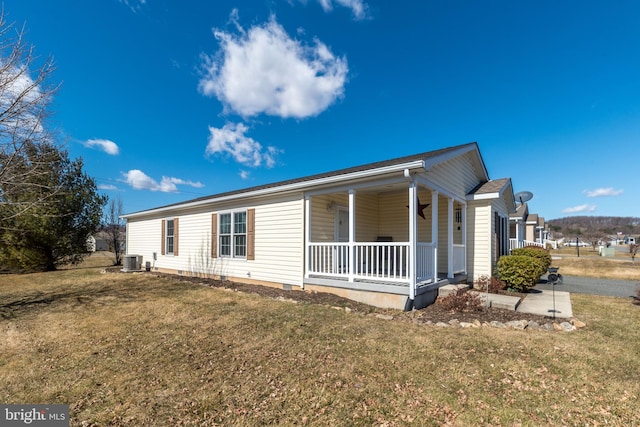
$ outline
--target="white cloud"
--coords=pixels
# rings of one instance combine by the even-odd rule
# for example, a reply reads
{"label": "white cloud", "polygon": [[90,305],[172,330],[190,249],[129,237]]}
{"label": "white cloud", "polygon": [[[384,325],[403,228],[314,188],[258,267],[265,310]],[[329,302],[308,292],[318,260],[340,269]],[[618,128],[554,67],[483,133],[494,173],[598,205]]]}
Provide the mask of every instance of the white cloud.
{"label": "white cloud", "polygon": [[[217,97],[228,109],[248,118],[262,113],[285,118],[304,118],[318,115],[343,96],[348,70],[346,57],[336,57],[325,44],[315,38],[313,45],[305,45],[289,36],[273,16],[266,24],[253,26],[247,32],[235,21],[239,34],[235,35],[215,29],[214,34],[219,41],[221,48],[217,55],[203,55],[203,66],[205,73],[199,83],[199,89],[204,95]],[[238,16],[235,10],[231,15],[232,21]]]}
{"label": "white cloud", "polygon": [[617,190],[611,187],[606,187],[608,188],[600,188],[593,190],[584,190],[583,193],[590,197],[616,196],[622,194],[624,190],[622,189],[617,189]]}
{"label": "white cloud", "polygon": [[142,6],[146,4],[146,0],[119,0],[120,3],[122,3],[131,9],[132,12],[136,13],[141,10]]}
{"label": "white cloud", "polygon": [[281,151],[275,147],[268,147],[264,150],[261,144],[245,134],[248,130],[248,127],[241,123],[227,123],[221,128],[209,127],[210,136],[206,150],[206,155],[224,154],[228,154],[238,163],[248,166],[257,167],[264,164],[269,168],[275,166],[275,156]]}
{"label": "white cloud", "polygon": [[119,155],[119,148],[117,144],[112,141],[104,139],[89,139],[83,143],[86,147],[99,149],[110,155]]}
{"label": "white cloud", "polygon": [[249,178],[250,174],[251,173],[245,170],[240,170],[239,175],[243,180],[245,180]]}
{"label": "white cloud", "polygon": [[585,204],[577,206],[566,208],[561,212],[566,213],[587,213],[594,212],[596,209],[596,205]]}
{"label": "white cloud", "polygon": [[204,187],[203,183],[184,180],[180,179],[181,178],[167,177],[163,176],[160,183],[139,170],[131,170],[123,174],[125,182],[135,189],[168,192],[178,192],[177,185],[186,185],[197,188]]}
{"label": "white cloud", "polygon": [[0,95],[0,110],[4,112],[2,121],[4,126],[0,133],[16,133],[25,138],[30,138],[34,135],[42,136],[44,129],[40,116],[41,110],[50,100],[50,93],[43,92],[38,84],[30,76],[25,66],[17,67],[0,59],[0,66],[3,70],[2,85],[2,91]]}
{"label": "white cloud", "polygon": [[325,12],[330,12],[333,8],[334,3],[340,6],[346,7],[352,10],[353,15],[356,20],[361,20],[367,18],[368,14],[368,8],[367,4],[360,0],[317,0],[320,4]]}
{"label": "white cloud", "polygon": [[107,184],[99,184],[97,189],[109,191],[113,190],[117,190],[117,187],[113,185]]}

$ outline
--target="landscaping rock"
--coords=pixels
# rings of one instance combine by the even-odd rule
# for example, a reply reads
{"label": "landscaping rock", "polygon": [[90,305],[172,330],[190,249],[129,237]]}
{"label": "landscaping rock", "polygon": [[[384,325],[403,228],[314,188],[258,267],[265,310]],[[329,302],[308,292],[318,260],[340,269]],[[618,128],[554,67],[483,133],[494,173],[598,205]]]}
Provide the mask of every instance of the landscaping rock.
{"label": "landscaping rock", "polygon": [[586,327],[586,323],[583,322],[579,320],[575,319],[574,319],[570,322],[578,329],[580,329]]}
{"label": "landscaping rock", "polygon": [[380,319],[387,320],[393,320],[393,316],[389,315],[380,314],[376,314],[375,317]]}
{"label": "landscaping rock", "polygon": [[576,330],[576,327],[570,323],[568,322],[563,322],[559,325],[563,328],[563,330],[568,332]]}
{"label": "landscaping rock", "polygon": [[504,323],[496,321],[491,321],[490,324],[493,327],[506,329],[506,325]]}
{"label": "landscaping rock", "polygon": [[518,320],[520,321],[510,321],[506,323],[506,326],[515,329],[523,330],[527,327],[528,321],[522,320]]}

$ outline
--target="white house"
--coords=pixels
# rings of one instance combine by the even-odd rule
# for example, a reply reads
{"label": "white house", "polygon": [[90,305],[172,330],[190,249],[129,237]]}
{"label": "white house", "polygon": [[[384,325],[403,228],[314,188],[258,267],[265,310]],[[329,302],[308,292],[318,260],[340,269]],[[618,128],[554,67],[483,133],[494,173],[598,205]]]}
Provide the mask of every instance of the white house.
{"label": "white house", "polygon": [[463,145],[205,197],[125,215],[127,223],[127,254],[142,255],[145,261],[151,261],[153,270],[191,276],[203,276],[283,288],[329,292],[377,306],[407,309],[424,307],[435,299],[438,287],[453,281],[472,279],[491,274],[498,257],[509,251],[509,214],[515,210],[511,179],[490,180],[476,142]]}

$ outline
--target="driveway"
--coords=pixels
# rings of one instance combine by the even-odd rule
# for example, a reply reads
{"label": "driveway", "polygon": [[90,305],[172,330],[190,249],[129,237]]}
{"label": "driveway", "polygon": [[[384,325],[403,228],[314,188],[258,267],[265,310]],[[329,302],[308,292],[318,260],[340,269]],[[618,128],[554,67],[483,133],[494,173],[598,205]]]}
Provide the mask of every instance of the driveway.
{"label": "driveway", "polygon": [[[606,279],[601,279],[573,276],[562,276],[562,283],[555,285],[555,291],[564,291],[572,293],[577,293],[606,296],[622,297],[626,298],[636,296],[640,285],[639,281],[618,280]],[[551,290],[554,286],[546,282],[546,275],[542,277],[541,282],[534,288],[541,290]]]}

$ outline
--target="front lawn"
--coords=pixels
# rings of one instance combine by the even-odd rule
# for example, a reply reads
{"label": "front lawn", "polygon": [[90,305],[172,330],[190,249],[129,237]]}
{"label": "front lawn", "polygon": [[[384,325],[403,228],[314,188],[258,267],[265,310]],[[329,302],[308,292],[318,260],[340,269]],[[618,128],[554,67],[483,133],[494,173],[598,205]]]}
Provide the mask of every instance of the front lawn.
{"label": "front lawn", "polygon": [[73,425],[266,425],[518,425],[640,425],[638,365],[640,350],[640,307],[632,305],[630,300],[572,295],[574,314],[588,326],[575,332],[522,331],[487,328],[468,329],[442,328],[414,323],[401,316],[389,321],[361,312],[349,312],[307,302],[298,303],[144,274],[102,274],[100,268],[81,268],[41,274],[0,276],[0,403],[69,403]]}

